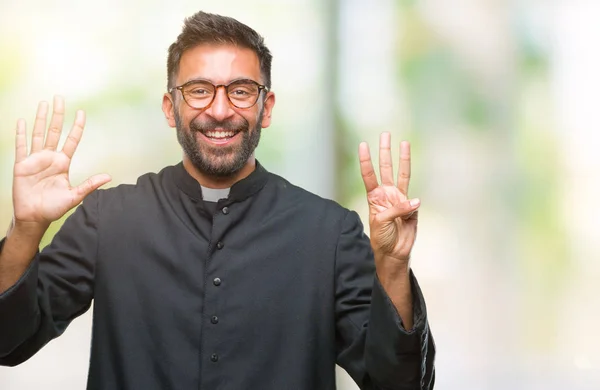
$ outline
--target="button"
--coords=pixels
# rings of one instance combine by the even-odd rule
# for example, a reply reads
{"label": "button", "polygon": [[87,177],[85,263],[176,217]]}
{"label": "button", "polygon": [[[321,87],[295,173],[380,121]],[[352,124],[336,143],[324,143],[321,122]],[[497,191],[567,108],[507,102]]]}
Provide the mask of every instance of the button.
{"label": "button", "polygon": [[212,316],[211,319],[211,323],[213,324],[217,324],[219,322],[219,318],[216,316]]}
{"label": "button", "polygon": [[214,352],[211,356],[211,361],[213,362],[217,362],[219,358],[217,354],[215,353]]}
{"label": "button", "polygon": [[217,277],[218,278],[214,278],[213,283],[216,286],[220,286],[221,284],[221,279]]}
{"label": "button", "polygon": [[226,205],[222,210],[223,214],[227,215],[229,213],[229,209]]}
{"label": "button", "polygon": [[222,241],[218,241],[220,242],[217,242],[217,249],[219,249],[219,250],[223,248],[224,247],[224,243]]}

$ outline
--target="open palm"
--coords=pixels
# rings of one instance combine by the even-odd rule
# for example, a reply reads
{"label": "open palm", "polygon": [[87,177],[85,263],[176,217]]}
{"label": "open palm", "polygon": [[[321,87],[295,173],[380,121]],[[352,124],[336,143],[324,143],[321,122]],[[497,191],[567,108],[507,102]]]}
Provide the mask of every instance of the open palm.
{"label": "open palm", "polygon": [[80,141],[85,124],[85,114],[78,110],[74,124],[67,138],[61,151],[57,151],[64,120],[64,102],[62,98],[56,97],[54,101],[53,112],[48,130],[46,135],[46,125],[48,106],[47,102],[41,102],[38,107],[32,137],[31,153],[27,153],[27,141],[25,120],[20,119],[17,124],[16,145],[16,158],[14,167],[13,188],[14,217],[16,222],[41,224],[45,226],[62,217],[65,213],[78,204],[90,193],[110,180],[110,176],[104,174],[92,176],[82,184],[76,187],[71,187],[69,179],[69,171],[71,160]]}
{"label": "open palm", "polygon": [[376,260],[384,258],[391,259],[399,262],[401,266],[408,265],[411,251],[415,241],[417,228],[419,199],[408,199],[408,189],[410,178],[410,144],[405,141],[400,144],[400,161],[397,184],[394,183],[393,169],[391,151],[391,137],[389,133],[382,133],[380,140],[379,161],[381,184],[379,183],[373,167],[369,149],[366,143],[360,144],[359,153],[361,172],[367,193],[367,199],[369,206],[370,237]]}

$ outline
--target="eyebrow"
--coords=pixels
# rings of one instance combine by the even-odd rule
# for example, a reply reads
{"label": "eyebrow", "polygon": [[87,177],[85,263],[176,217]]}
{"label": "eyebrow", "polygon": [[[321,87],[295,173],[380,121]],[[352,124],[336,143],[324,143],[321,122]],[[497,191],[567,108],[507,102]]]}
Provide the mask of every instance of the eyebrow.
{"label": "eyebrow", "polygon": [[[216,85],[214,81],[208,78],[204,78],[198,77],[200,78],[193,78],[189,79],[180,85],[187,84],[193,82],[197,82],[206,81]],[[242,77],[235,78],[231,80],[230,80],[226,83],[224,85],[230,84],[237,81],[248,80],[253,81],[259,84],[261,84],[260,82],[248,77]]]}

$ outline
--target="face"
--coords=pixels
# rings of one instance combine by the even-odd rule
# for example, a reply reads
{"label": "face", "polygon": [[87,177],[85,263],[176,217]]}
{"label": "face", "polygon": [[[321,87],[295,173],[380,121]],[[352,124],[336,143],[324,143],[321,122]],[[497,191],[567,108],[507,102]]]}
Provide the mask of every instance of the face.
{"label": "face", "polygon": [[[185,156],[201,174],[217,178],[232,177],[254,161],[254,151],[259,142],[261,129],[270,126],[271,112],[274,102],[274,93],[262,91],[256,104],[250,108],[240,109],[230,103],[223,88],[219,88],[211,105],[204,109],[194,109],[185,102],[180,91],[175,90],[172,96],[166,93],[163,99],[163,110],[171,127],[176,127],[178,140],[183,149]],[[228,45],[201,45],[185,52],[182,56],[175,85],[180,85],[195,79],[205,79],[216,85],[229,83],[238,79],[251,79],[263,85],[258,57],[252,50]]]}

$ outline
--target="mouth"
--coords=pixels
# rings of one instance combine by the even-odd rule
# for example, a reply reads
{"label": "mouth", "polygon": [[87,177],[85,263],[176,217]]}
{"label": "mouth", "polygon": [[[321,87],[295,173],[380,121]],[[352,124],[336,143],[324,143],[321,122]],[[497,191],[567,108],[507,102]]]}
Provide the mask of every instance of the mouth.
{"label": "mouth", "polygon": [[203,138],[211,143],[218,145],[224,145],[229,143],[233,141],[237,136],[237,135],[241,133],[240,131],[220,130],[213,130],[200,133]]}

